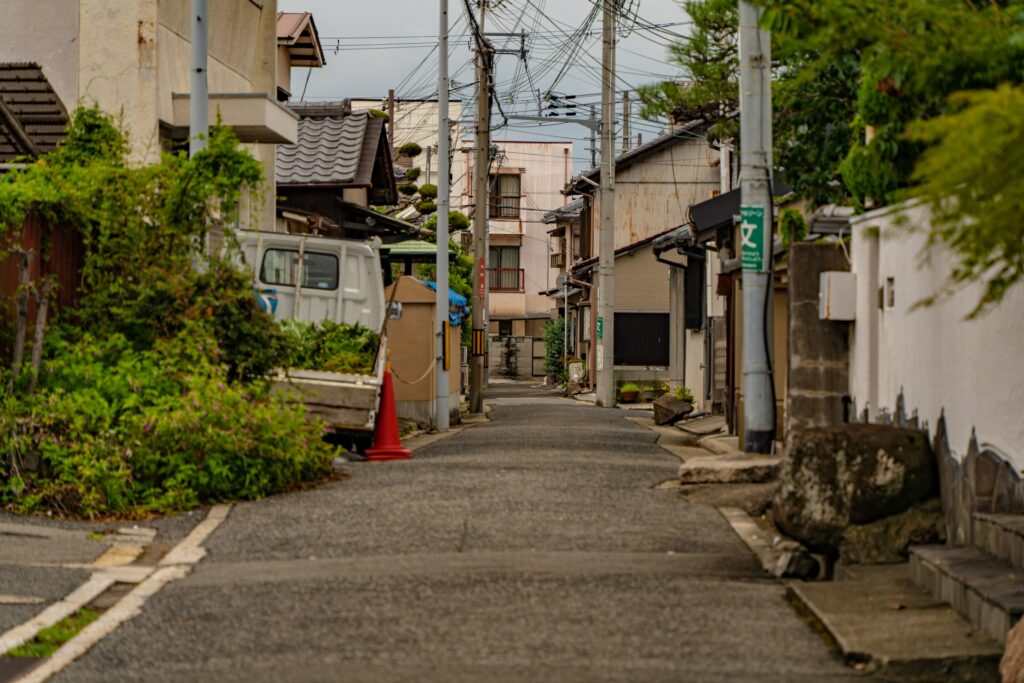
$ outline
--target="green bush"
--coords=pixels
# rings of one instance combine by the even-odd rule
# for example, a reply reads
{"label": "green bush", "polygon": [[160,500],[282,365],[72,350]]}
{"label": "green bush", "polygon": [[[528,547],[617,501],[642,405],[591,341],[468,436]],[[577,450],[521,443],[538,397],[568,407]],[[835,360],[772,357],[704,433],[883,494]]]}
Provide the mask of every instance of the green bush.
{"label": "green bush", "polygon": [[565,383],[567,379],[567,367],[564,362],[564,318],[560,317],[546,324],[543,335],[545,347],[544,370],[546,374],[554,376],[557,383]]}
{"label": "green bush", "polygon": [[679,400],[693,403],[693,397],[692,393],[690,389],[684,386],[681,386],[676,388],[673,392],[674,396]]}
{"label": "green bush", "polygon": [[72,227],[81,234],[85,247],[79,308],[60,311],[45,333],[38,384],[32,392],[27,367],[17,378],[0,366],[0,386],[9,388],[0,398],[0,504],[21,512],[46,511],[69,516],[137,516],[236,498],[254,498],[313,481],[327,475],[336,449],[322,442],[323,423],[307,421],[303,407],[269,395],[264,377],[294,354],[291,338],[255,302],[250,274],[239,266],[234,231],[244,190],[259,197],[262,168],[224,127],[212,127],[206,149],[190,158],[183,154],[165,155],[159,163],[143,166],[126,163],[128,143],[111,118],[93,107],[75,111],[65,144],[36,163],[9,172],[0,179],[0,258],[3,245],[19,243],[19,231],[30,211],[46,219],[46,224]]}
{"label": "green bush", "polygon": [[317,324],[288,320],[284,320],[281,324],[289,338],[291,354],[287,362],[288,367],[354,374],[372,374],[380,337],[376,332],[360,325],[338,324],[325,320]]}
{"label": "green bush", "polygon": [[322,441],[322,425],[306,421],[304,408],[269,396],[264,383],[231,382],[226,367],[210,361],[216,354],[216,340],[193,327],[172,340],[163,341],[146,351],[135,350],[124,336],[116,334],[100,339],[87,333],[70,342],[59,328],[47,340],[48,348],[38,392],[28,396],[7,395],[0,404],[0,471],[9,474],[0,493],[0,502],[24,513],[47,509],[70,517],[133,516],[176,510],[237,498],[256,498],[326,476],[335,450]]}
{"label": "green bush", "polygon": [[428,183],[419,186],[419,195],[425,199],[436,199],[438,191],[436,185]]}
{"label": "green bush", "polygon": [[414,182],[419,178],[421,174],[421,169],[418,167],[411,167],[405,171],[404,176],[405,180],[412,182]]}
{"label": "green bush", "polygon": [[412,183],[402,183],[397,186],[398,191],[402,194],[408,196],[414,195],[418,190],[417,186]]}
{"label": "green bush", "polygon": [[437,206],[435,202],[427,200],[418,202],[415,206],[416,210],[421,214],[430,214],[436,212]]}
{"label": "green bush", "polygon": [[630,392],[640,392],[641,388],[636,384],[631,382],[622,385],[619,389],[619,393]]}
{"label": "green bush", "polygon": [[397,151],[399,155],[414,158],[418,156],[422,153],[422,147],[413,141],[400,145]]}

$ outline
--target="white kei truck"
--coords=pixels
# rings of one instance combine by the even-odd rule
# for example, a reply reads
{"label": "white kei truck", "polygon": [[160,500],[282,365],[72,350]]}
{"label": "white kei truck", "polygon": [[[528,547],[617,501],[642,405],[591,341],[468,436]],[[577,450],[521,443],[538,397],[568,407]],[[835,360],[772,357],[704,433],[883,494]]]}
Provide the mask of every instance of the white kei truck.
{"label": "white kei truck", "polygon": [[[295,234],[248,231],[239,231],[238,238],[244,260],[253,273],[254,288],[263,308],[279,320],[289,319],[316,323],[327,319],[337,323],[358,324],[377,332],[381,331],[385,313],[379,239],[350,240]],[[381,337],[372,374],[348,374],[289,368],[279,370],[273,379],[273,391],[286,392],[302,401],[310,414],[323,418],[340,443],[361,454],[371,443],[386,363],[385,342]]]}

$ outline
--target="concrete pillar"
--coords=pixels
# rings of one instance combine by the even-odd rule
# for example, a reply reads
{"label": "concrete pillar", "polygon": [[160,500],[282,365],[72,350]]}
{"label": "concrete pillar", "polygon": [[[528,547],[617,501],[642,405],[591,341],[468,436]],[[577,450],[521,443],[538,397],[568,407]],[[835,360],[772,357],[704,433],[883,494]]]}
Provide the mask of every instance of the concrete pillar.
{"label": "concrete pillar", "polygon": [[686,373],[686,341],[685,318],[685,272],[682,268],[669,267],[669,298],[670,318],[669,355],[670,364],[669,373],[669,384],[672,389],[685,385]]}

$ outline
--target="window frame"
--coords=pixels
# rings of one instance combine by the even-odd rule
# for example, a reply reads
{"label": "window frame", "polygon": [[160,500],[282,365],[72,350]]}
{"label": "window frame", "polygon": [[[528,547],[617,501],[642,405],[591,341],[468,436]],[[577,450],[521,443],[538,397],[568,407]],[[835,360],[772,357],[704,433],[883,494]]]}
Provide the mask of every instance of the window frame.
{"label": "window frame", "polygon": [[[338,256],[327,252],[313,251],[306,251],[300,254],[298,249],[271,246],[264,249],[261,257],[259,273],[259,279],[262,284],[279,287],[289,287],[293,288],[298,285],[301,289],[319,292],[336,292],[340,287],[340,260]],[[298,256],[297,276],[298,282],[275,282],[267,279],[267,257],[270,252],[293,254]],[[334,272],[333,287],[319,287],[301,283],[305,274],[307,258],[311,256],[318,257],[325,257],[333,260],[334,266]]]}

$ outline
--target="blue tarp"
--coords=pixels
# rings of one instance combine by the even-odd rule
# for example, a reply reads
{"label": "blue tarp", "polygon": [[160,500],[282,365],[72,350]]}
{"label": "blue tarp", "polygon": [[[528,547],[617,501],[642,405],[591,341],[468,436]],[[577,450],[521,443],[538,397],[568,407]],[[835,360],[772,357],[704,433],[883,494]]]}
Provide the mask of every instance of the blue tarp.
{"label": "blue tarp", "polygon": [[[463,296],[453,291],[449,287],[448,292],[448,297],[450,306],[449,317],[451,325],[460,325],[464,316],[469,314],[468,300]],[[432,290],[437,292],[437,284],[433,281],[427,281],[423,283]]]}

